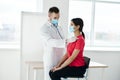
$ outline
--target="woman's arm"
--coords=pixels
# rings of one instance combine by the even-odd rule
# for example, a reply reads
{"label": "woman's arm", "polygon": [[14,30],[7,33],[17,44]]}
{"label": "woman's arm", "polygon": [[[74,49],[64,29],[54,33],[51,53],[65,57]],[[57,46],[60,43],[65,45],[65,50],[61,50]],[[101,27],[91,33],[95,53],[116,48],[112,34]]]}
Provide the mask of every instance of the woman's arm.
{"label": "woman's arm", "polygon": [[[63,68],[69,65],[77,56],[80,51],[81,50],[75,49],[73,52],[73,54],[60,66],[58,70]],[[57,70],[57,69],[56,68],[56,70]]]}
{"label": "woman's arm", "polygon": [[61,63],[62,65],[67,58],[68,58],[67,53],[64,54],[66,55],[64,55],[56,66],[56,67],[60,67],[61,65]]}
{"label": "woman's arm", "polygon": [[54,70],[54,71],[59,70],[67,66],[72,62],[74,61],[74,60],[77,56],[82,49],[83,51],[84,45],[84,40],[82,39],[78,39],[76,43],[75,49],[74,50],[71,56],[62,64],[60,64],[62,65]]}
{"label": "woman's arm", "polygon": [[57,65],[50,70],[53,71],[54,71],[62,65],[66,60],[68,57],[66,52],[65,54],[61,59]]}

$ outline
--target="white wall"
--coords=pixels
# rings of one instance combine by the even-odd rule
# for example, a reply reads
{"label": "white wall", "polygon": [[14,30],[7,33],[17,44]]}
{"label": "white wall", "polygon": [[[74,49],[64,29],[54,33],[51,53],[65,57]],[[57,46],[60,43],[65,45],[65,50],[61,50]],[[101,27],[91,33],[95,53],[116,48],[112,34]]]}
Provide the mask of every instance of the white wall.
{"label": "white wall", "polygon": [[0,80],[20,80],[20,51],[15,49],[9,50],[11,49],[0,49]]}

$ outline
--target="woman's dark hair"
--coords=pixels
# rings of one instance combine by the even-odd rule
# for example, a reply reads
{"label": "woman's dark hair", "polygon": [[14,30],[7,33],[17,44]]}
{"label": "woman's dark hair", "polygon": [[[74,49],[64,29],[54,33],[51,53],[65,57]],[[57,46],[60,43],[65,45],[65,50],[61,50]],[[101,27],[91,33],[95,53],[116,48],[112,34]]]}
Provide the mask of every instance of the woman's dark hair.
{"label": "woman's dark hair", "polygon": [[56,7],[51,7],[48,12],[51,13],[55,12],[53,13],[59,13],[59,9]]}
{"label": "woman's dark hair", "polygon": [[85,36],[83,30],[84,23],[82,19],[80,18],[74,18],[71,20],[75,25],[76,26],[80,25],[78,26],[80,26],[79,31],[82,32],[82,35],[85,39]]}

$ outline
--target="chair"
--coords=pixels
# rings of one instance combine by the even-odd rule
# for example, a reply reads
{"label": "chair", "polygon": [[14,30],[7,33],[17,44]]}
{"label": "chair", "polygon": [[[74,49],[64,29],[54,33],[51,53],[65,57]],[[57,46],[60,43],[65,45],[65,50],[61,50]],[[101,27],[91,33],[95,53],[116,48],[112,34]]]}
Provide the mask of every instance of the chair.
{"label": "chair", "polygon": [[[78,78],[78,80],[83,79],[87,80],[88,76],[88,71],[90,60],[90,58],[85,56],[84,57],[86,70],[85,74],[84,74],[80,76],[71,77],[73,76],[69,77],[71,78]],[[67,78],[64,79],[67,80],[68,76]]]}

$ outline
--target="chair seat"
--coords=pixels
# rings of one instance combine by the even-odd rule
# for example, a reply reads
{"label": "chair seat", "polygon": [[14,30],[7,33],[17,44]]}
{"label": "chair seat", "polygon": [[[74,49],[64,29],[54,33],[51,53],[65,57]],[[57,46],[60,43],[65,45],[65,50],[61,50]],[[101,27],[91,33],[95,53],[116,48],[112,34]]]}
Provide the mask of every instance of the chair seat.
{"label": "chair seat", "polygon": [[83,75],[78,75],[80,76],[75,76],[63,77],[64,78],[83,78],[85,76]]}
{"label": "chair seat", "polygon": [[73,76],[69,78],[83,78],[85,76],[81,75],[83,76]]}
{"label": "chair seat", "polygon": [[[83,74],[76,75],[72,76],[64,77],[62,77],[67,79],[68,78],[78,78],[78,79],[79,80],[79,78],[86,78],[84,79],[87,80],[88,72],[88,71],[90,60],[91,59],[85,56],[84,57],[86,69],[85,73]],[[84,74],[85,74],[85,75],[84,76]]]}

